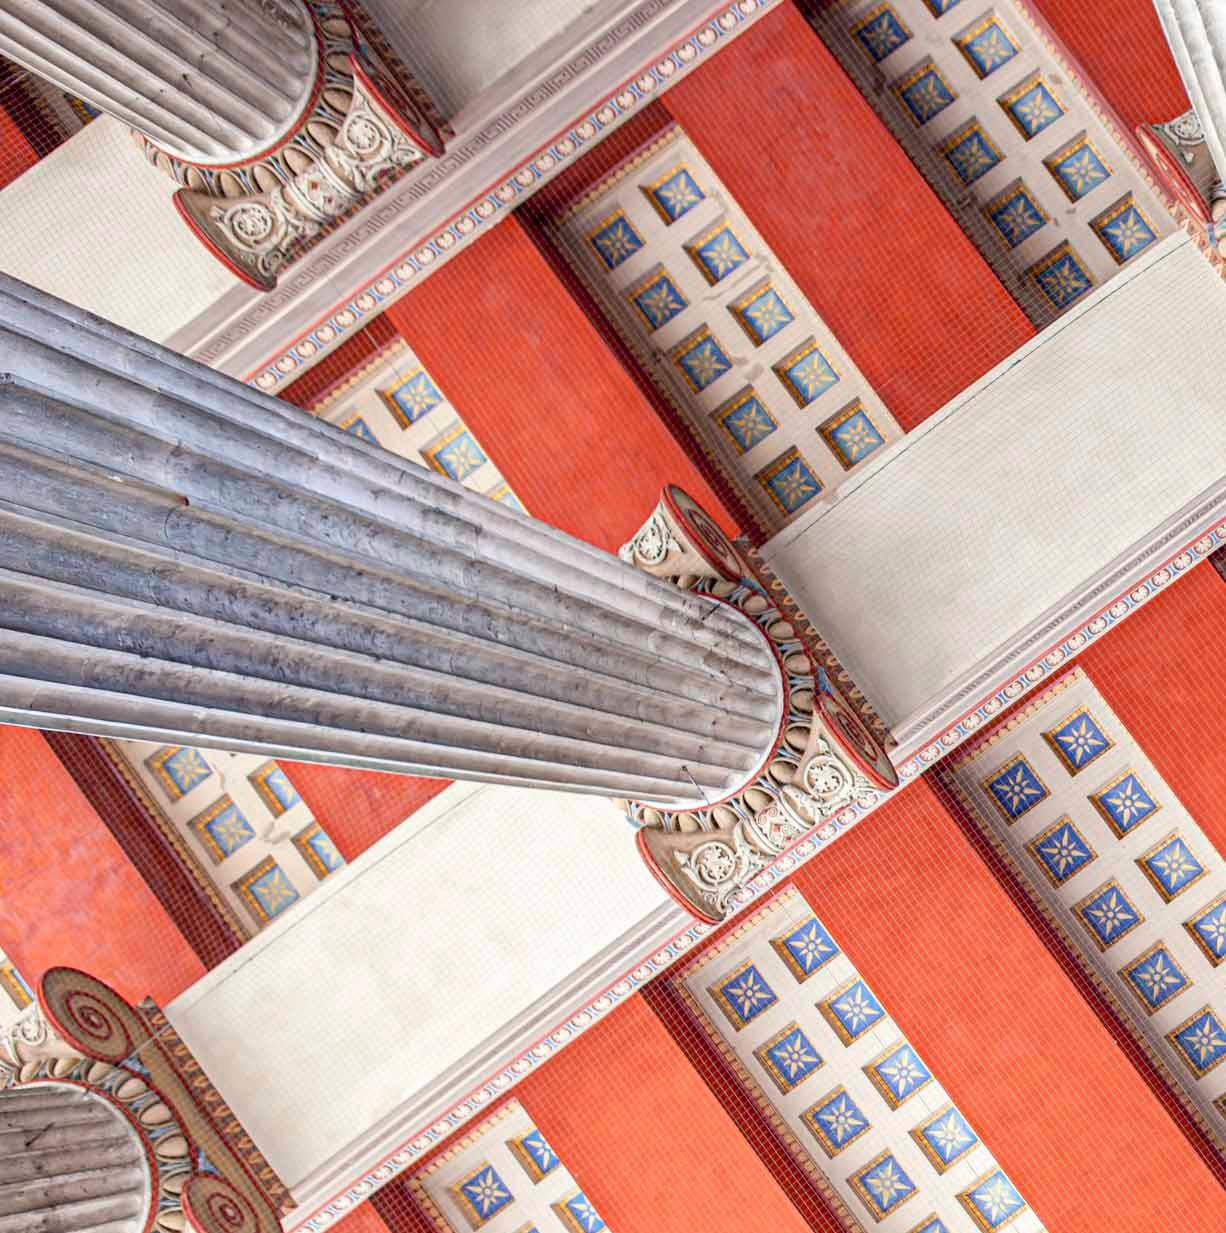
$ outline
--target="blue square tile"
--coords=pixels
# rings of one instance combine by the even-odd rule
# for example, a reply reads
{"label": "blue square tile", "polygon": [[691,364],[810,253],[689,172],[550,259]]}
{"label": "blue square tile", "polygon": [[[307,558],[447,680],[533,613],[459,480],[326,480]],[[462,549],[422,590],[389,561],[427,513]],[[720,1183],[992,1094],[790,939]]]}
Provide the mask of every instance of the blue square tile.
{"label": "blue square tile", "polygon": [[773,369],[799,406],[807,406],[839,381],[839,374],[826,358],[815,341],[809,341],[777,363]]}
{"label": "blue square tile", "polygon": [[309,837],[307,842],[317,858],[322,868],[327,872],[332,872],[346,864],[343,858],[328,835],[321,829],[315,828]]}
{"label": "blue square tile", "polygon": [[495,486],[486,494],[490,499],[503,504],[521,513],[526,512],[522,504],[507,484],[503,482]]}
{"label": "blue square tile", "polygon": [[971,185],[1001,162],[1003,155],[977,120],[972,120],[958,129],[938,147],[964,186]]}
{"label": "blue square tile", "polygon": [[469,432],[462,428],[452,432],[440,443],[427,450],[425,455],[435,468],[454,480],[461,481],[485,464],[488,460]]}
{"label": "blue square tile", "polygon": [[781,938],[772,939],[772,945],[798,981],[805,981],[841,952],[834,941],[816,917],[812,918]]}
{"label": "blue square tile", "polygon": [[1226,960],[1226,895],[1221,895],[1206,907],[1200,910],[1189,920],[1185,922],[1185,928],[1209,960],[1216,966]]}
{"label": "blue square tile", "polygon": [[1092,143],[1084,137],[1080,137],[1043,160],[1044,164],[1070,200],[1078,201],[1110,178],[1111,170]]}
{"label": "blue square tile", "polygon": [[934,63],[926,61],[894,84],[893,89],[906,106],[916,124],[922,126],[955,102],[956,96]]}
{"label": "blue square tile", "polygon": [[1112,879],[1089,894],[1075,905],[1074,911],[1090,933],[1101,951],[1113,945],[1143,921],[1143,917],[1131,902],[1117,881]]}
{"label": "blue square tile", "polygon": [[1030,842],[1026,846],[1050,882],[1056,886],[1062,885],[1095,859],[1096,852],[1066,814]]}
{"label": "blue square tile", "polygon": [[235,884],[235,888],[247,902],[261,923],[273,920],[300,898],[299,893],[282,869],[272,857],[267,857]]}
{"label": "blue square tile", "polygon": [[757,1058],[778,1089],[785,1094],[795,1088],[811,1074],[823,1066],[824,1060],[807,1036],[795,1023],[791,1023],[754,1051]]}
{"label": "blue square tile", "polygon": [[911,1131],[912,1136],[938,1173],[943,1173],[972,1150],[980,1141],[961,1113],[951,1105],[936,1114]]}
{"label": "blue square tile", "polygon": [[832,1158],[871,1128],[868,1119],[843,1087],[839,1087],[802,1113],[801,1117],[827,1155]]}
{"label": "blue square tile", "polygon": [[178,800],[211,776],[212,769],[198,749],[186,747],[168,746],[160,749],[147,759],[147,764],[152,771],[171,800]]}
{"label": "blue square tile", "polygon": [[343,427],[345,432],[371,444],[379,445],[379,441],[363,417],[356,416],[344,422]]}
{"label": "blue square tile", "polygon": [[1069,306],[1092,288],[1093,278],[1067,243],[1060,246],[1031,269],[1030,273],[1039,288],[1054,307],[1061,309]]}
{"label": "blue square tile", "polygon": [[816,476],[797,450],[792,449],[758,473],[757,478],[783,514],[791,514],[797,511],[821,491],[822,487]]}
{"label": "blue square tile", "polygon": [[693,392],[700,392],[712,384],[732,368],[731,361],[717,340],[705,328],[685,339],[672,353],[673,359]]}
{"label": "blue square tile", "polygon": [[1089,798],[1104,819],[1119,837],[1123,837],[1158,811],[1160,807],[1133,771],[1127,771]]}
{"label": "blue square tile", "polygon": [[819,1003],[819,1009],[843,1044],[849,1044],[885,1018],[885,1011],[861,977],[855,977]]}
{"label": "blue square tile", "polygon": [[1027,1205],[1002,1170],[995,1169],[982,1177],[966,1191],[959,1194],[959,1199],[980,1228],[990,1233],[1001,1228],[1023,1211]]}
{"label": "blue square tile", "polygon": [[1075,775],[1111,749],[1113,742],[1087,707],[1080,707],[1054,728],[1043,732],[1043,737],[1067,770]]}
{"label": "blue square tile", "polygon": [[1170,902],[1206,875],[1206,869],[1193,854],[1182,837],[1177,834],[1170,834],[1136,861],[1165,902]]}
{"label": "blue square tile", "polygon": [[865,459],[885,443],[884,438],[875,426],[858,398],[819,427],[819,434],[826,442],[844,469],[849,469]]}
{"label": "blue square tile", "polygon": [[746,962],[728,977],[710,989],[711,994],[737,1031],[776,1003],[778,997],[752,962]]}
{"label": "blue square tile", "polygon": [[383,392],[383,398],[403,428],[422,419],[443,402],[442,396],[423,369],[405,378],[390,389]]}
{"label": "blue square tile", "polygon": [[509,1142],[512,1152],[535,1184],[541,1180],[560,1165],[559,1158],[538,1128]]}
{"label": "blue square tile", "polygon": [[1164,1005],[1190,985],[1188,978],[1164,943],[1160,942],[1149,949],[1121,971],[1121,975],[1134,991],[1147,1011],[1151,1013]]}
{"label": "blue square tile", "polygon": [[1091,221],[1091,226],[1117,263],[1122,264],[1143,251],[1156,241],[1157,234],[1130,196]]}
{"label": "blue square tile", "polygon": [[863,1069],[891,1109],[897,1108],[931,1081],[932,1076],[909,1043],[904,1042],[892,1047]]}
{"label": "blue square tile", "polygon": [[850,31],[874,62],[879,63],[912,38],[911,33],[888,2],[876,7],[853,25]]}
{"label": "blue square tile", "polygon": [[621,210],[604,221],[588,235],[589,240],[609,270],[614,269],[643,247],[643,240]]}
{"label": "blue square tile", "polygon": [[991,200],[985,207],[985,213],[1009,248],[1015,248],[1048,223],[1048,216],[1026,187],[1019,181]]}
{"label": "blue square tile", "polygon": [[208,837],[206,843],[217,861],[223,859],[238,850],[255,837],[255,832],[242,812],[227,796],[217,803],[219,807],[211,809],[192,823]]}
{"label": "blue square tile", "polygon": [[958,47],[979,77],[985,79],[1019,54],[1020,47],[997,16],[993,15],[977,23],[956,40]]}
{"label": "blue square tile", "polygon": [[574,1195],[555,1208],[573,1233],[598,1233],[606,1228],[606,1224],[598,1214],[595,1208],[586,1195],[581,1192]]}
{"label": "blue square tile", "polygon": [[683,216],[705,199],[705,195],[692,175],[683,165],[672,169],[663,177],[644,187],[643,191],[665,223],[672,223]]}
{"label": "blue square tile", "polygon": [[778,428],[777,423],[752,389],[741,393],[718,412],[716,418],[734,442],[739,452],[744,453],[766,438]]}
{"label": "blue square tile", "polygon": [[949,1229],[941,1219],[937,1217],[933,1217],[915,1228],[911,1233],[950,1233]]}
{"label": "blue square tile", "polygon": [[948,12],[961,2],[961,0],[924,0],[924,2],[935,17],[939,17]]}
{"label": "blue square tile", "polygon": [[657,272],[635,287],[629,294],[642,319],[650,330],[658,329],[683,312],[688,305],[688,300],[666,272]]}
{"label": "blue square tile", "polygon": [[300,802],[300,797],[284,772],[275,761],[263,764],[248,777],[267,807],[275,816],[279,816]]}
{"label": "blue square tile", "polygon": [[719,226],[700,239],[696,244],[687,247],[687,251],[709,283],[717,284],[749,260],[749,254],[731,228],[727,224]]}
{"label": "blue square tile", "polygon": [[1064,115],[1063,106],[1050,88],[1039,75],[1035,75],[1000,99],[1000,103],[1018,130],[1029,140],[1040,134]]}
{"label": "blue square tile", "polygon": [[1007,821],[1011,823],[1039,804],[1049,796],[1049,791],[1025,757],[1019,753],[981,784]]}
{"label": "blue square tile", "polygon": [[450,1189],[474,1227],[485,1224],[514,1201],[514,1197],[510,1189],[491,1165],[483,1164]]}
{"label": "blue square tile", "polygon": [[868,1165],[851,1175],[849,1183],[875,1220],[879,1222],[917,1193],[917,1188],[894,1155],[887,1151],[871,1160]]}
{"label": "blue square tile", "polygon": [[1202,1077],[1226,1059],[1226,1030],[1218,1016],[1211,1008],[1205,1007],[1167,1034],[1167,1039],[1176,1049],[1179,1055],[1195,1076]]}
{"label": "blue square tile", "polygon": [[792,313],[782,298],[772,286],[759,289],[730,306],[730,310],[755,345],[760,345],[778,333],[794,320]]}

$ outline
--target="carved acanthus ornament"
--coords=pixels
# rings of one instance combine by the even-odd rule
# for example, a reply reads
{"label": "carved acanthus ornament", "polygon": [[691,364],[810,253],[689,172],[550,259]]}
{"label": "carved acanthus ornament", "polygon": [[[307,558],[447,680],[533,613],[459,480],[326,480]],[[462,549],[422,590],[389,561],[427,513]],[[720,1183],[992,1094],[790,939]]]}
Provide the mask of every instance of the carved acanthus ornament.
{"label": "carved acanthus ornament", "polygon": [[1137,136],[1163,182],[1193,222],[1204,227],[1209,243],[1220,253],[1226,256],[1226,188],[1213,161],[1202,125],[1195,111],[1191,109],[1172,120],[1138,127]]}
{"label": "carved acanthus ornament", "polygon": [[752,879],[795,842],[852,803],[869,807],[899,782],[885,749],[811,656],[792,623],[759,582],[744,558],[708,514],[680,489],[670,486],[640,532],[620,550],[623,559],[658,577],[670,578],[680,587],[720,599],[750,616],[774,648],[785,684],[784,715],[776,743],[762,765],[738,791],[701,809],[671,810],[642,800],[624,802],[630,818],[639,829],[637,846],[650,869],[691,912],[714,923],[728,916]]}

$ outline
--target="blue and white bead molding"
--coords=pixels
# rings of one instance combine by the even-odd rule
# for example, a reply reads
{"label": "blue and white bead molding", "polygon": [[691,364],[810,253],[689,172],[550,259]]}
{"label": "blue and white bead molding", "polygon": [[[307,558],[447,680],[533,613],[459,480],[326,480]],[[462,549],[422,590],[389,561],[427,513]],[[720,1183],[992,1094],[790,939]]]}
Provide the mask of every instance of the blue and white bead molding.
{"label": "blue and white bead molding", "polygon": [[1003,0],[989,7],[945,0],[851,0],[814,8],[810,20],[1036,326],[1047,324],[1113,276],[1119,268],[1173,230],[1173,223],[1151,186],[1148,171],[1136,162],[1116,129],[1021,3]]}
{"label": "blue and white bead molding", "polygon": [[716,944],[667,978],[805,1169],[865,1227],[888,1233],[992,1233],[1007,1226],[1012,1233],[1041,1233],[1041,1223],[980,1137],[968,1115],[958,1108],[927,1063],[797,890],[789,887]]}
{"label": "blue and white bead molding", "polygon": [[[874,458],[902,434],[893,418],[686,134],[674,127],[550,224],[559,243],[616,329],[672,403],[681,410],[694,437],[738,491],[768,534],[795,518],[836,499],[845,474]],[[912,95],[916,108],[936,107],[920,85]],[[883,27],[882,39],[897,37]]]}
{"label": "blue and white bead molding", "polygon": [[1143,1047],[1160,1066],[1193,1113],[1219,1143],[1226,1141],[1226,1065],[1226,986],[1220,966],[1226,958],[1226,863],[1083,671],[1078,667],[938,772],[968,806],[973,817],[1022,878],[1035,901],[1066,937],[1097,984],[1106,991]]}
{"label": "blue and white bead molding", "polygon": [[411,1196],[442,1233],[591,1233],[601,1233],[608,1228],[592,1200],[572,1176],[523,1106],[513,1099],[426,1166],[410,1176],[407,1185]]}

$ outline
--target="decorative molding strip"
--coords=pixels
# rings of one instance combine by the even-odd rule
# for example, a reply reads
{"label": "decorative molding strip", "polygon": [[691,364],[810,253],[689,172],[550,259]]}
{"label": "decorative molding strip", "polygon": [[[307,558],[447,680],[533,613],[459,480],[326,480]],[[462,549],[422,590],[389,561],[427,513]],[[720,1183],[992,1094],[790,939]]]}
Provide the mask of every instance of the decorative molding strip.
{"label": "decorative molding strip", "polygon": [[[714,7],[700,0],[648,0],[471,136],[460,135],[443,156],[385,193],[354,221],[323,242],[296,267],[286,273],[276,291],[252,302],[245,293],[237,312],[220,305],[209,317],[226,316],[220,328],[202,321],[179,332],[167,344],[219,369],[239,376],[270,392],[321,358],[373,314],[378,312],[539,188],[596,141],[783,0],[737,0]],[[463,171],[493,157],[490,152],[514,130],[538,119],[569,87],[633,44],[636,34],[665,15],[682,14],[695,9],[695,21],[688,33],[654,56],[653,63],[618,83],[606,97],[508,171],[496,172],[497,184],[469,201],[442,227],[425,223],[426,237],[400,250],[377,276],[365,280],[342,303],[334,305],[274,354],[243,372],[254,359],[241,349],[247,339],[267,333],[279,319],[316,310],[300,306],[316,293],[327,294],[326,283],[352,254],[392,227],[428,194],[437,194]]]}

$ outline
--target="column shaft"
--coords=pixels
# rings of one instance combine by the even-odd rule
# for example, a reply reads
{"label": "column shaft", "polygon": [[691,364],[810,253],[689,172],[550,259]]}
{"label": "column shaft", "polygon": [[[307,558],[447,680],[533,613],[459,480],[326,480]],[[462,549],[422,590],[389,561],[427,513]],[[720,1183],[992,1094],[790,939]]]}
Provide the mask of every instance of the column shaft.
{"label": "column shaft", "polygon": [[1226,178],[1226,5],[1219,0],[1155,0],[1155,5],[1190,100],[1204,130],[1204,137],[1219,178]]}

